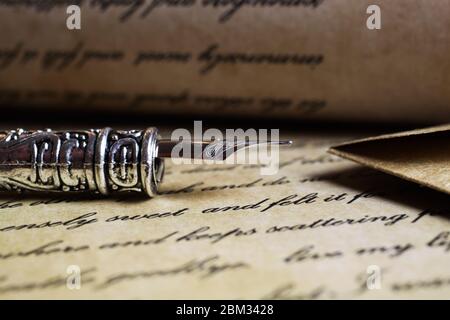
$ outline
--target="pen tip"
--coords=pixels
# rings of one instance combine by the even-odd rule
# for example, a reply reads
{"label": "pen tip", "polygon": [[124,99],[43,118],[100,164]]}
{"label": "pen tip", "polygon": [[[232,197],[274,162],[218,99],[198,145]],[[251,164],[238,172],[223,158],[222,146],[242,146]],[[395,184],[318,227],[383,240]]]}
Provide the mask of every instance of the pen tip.
{"label": "pen tip", "polygon": [[279,145],[285,145],[289,146],[293,144],[293,141],[291,140],[285,140],[281,141],[275,142],[272,143],[277,143]]}
{"label": "pen tip", "polygon": [[290,140],[278,140],[268,141],[246,140],[228,141],[224,140],[202,141],[182,141],[182,142],[163,139],[159,141],[159,145],[158,156],[164,158],[168,158],[173,156],[172,150],[178,145],[186,148],[189,152],[180,156],[177,153],[177,157],[191,158],[194,159],[217,160],[224,160],[233,153],[245,148],[261,145],[278,146],[290,146],[293,142]]}

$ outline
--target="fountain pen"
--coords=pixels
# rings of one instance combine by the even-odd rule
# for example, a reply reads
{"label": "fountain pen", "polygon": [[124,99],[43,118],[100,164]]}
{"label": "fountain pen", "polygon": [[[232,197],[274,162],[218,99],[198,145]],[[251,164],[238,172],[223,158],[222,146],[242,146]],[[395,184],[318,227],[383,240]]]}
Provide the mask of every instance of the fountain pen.
{"label": "fountain pen", "polygon": [[[29,131],[22,129],[0,132],[0,189],[5,191],[64,192],[91,192],[106,195],[117,192],[133,191],[146,193],[150,197],[157,195],[159,186],[162,181],[164,173],[164,158],[173,157],[173,148],[181,143],[188,144],[194,152],[186,155],[182,154],[176,156],[210,160],[223,160],[229,155],[243,148],[262,143],[255,141],[227,141],[223,140],[201,141],[175,141],[160,138],[157,128],[151,127],[144,130],[114,130],[108,127],[102,129],[54,131],[50,129]],[[289,141],[272,141],[264,143],[280,145],[292,143]]]}

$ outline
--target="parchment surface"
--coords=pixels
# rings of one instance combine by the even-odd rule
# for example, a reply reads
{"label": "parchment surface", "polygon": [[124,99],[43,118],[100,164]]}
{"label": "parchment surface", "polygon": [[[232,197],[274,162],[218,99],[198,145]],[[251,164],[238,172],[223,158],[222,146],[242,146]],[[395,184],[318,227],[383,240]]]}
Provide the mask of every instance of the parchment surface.
{"label": "parchment surface", "polygon": [[[356,137],[319,136],[304,134],[294,134],[290,136],[297,144],[281,151],[279,173],[273,176],[261,176],[258,168],[253,166],[207,165],[169,166],[161,196],[153,199],[126,196],[113,198],[66,196],[62,198],[50,196],[44,197],[2,195],[0,207],[0,299],[43,298],[217,299],[282,298],[286,299],[387,298],[425,298],[450,299],[450,224],[449,199],[447,195],[364,167],[325,153],[329,146]],[[73,273],[67,274],[68,266],[78,266],[81,271],[81,289],[71,291],[66,285]]]}
{"label": "parchment surface", "polygon": [[[6,108],[21,106],[63,108],[77,112],[93,109],[131,113],[200,114],[271,117],[323,120],[417,122],[441,123],[450,121],[450,63],[448,58],[450,50],[450,0],[326,0],[304,1],[242,1],[197,0],[175,1],[148,0],[122,1],[70,0],[66,1],[0,1],[0,104]],[[66,6],[77,3],[81,4],[81,30],[68,30],[66,26]],[[368,5],[378,5],[381,9],[381,30],[369,30],[366,26]]]}

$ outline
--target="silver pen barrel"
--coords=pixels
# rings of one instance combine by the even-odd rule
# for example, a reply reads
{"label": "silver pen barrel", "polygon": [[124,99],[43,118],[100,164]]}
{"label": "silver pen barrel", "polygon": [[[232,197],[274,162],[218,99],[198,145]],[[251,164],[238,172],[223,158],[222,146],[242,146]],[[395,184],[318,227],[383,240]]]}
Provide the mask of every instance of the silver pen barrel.
{"label": "silver pen barrel", "polygon": [[[259,142],[242,140],[228,141],[223,140],[205,141],[173,141],[159,138],[157,129],[153,127],[142,130],[114,130],[108,127],[101,129],[57,131],[47,130],[26,131],[22,129],[0,132],[0,189],[9,191],[64,192],[93,192],[107,195],[111,193],[128,191],[143,192],[152,198],[156,195],[164,174],[164,158],[175,157],[183,157],[212,160],[222,160],[240,149],[264,143],[280,145],[290,144],[290,141]],[[178,154],[174,152],[175,148],[186,146],[195,151],[187,154]]]}
{"label": "silver pen barrel", "polygon": [[157,157],[157,148],[158,132],[156,128],[124,131],[106,128],[97,130],[81,130],[59,131],[45,130],[27,131],[20,129],[0,133],[0,188],[10,191],[81,192],[96,192],[106,195],[114,192],[129,191],[144,192],[151,197],[156,196],[164,171],[164,161]]}

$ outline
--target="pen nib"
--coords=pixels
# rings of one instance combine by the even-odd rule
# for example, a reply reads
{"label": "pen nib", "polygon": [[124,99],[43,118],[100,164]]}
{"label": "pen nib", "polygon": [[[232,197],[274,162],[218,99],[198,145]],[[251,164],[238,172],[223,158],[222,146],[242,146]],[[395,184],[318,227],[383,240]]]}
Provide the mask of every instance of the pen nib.
{"label": "pen nib", "polygon": [[165,158],[175,157],[176,158],[187,158],[209,160],[224,160],[234,153],[242,149],[254,146],[260,146],[264,145],[273,146],[288,146],[292,144],[292,141],[288,140],[284,141],[266,141],[262,142],[249,140],[244,140],[228,141],[224,140],[202,141],[175,141],[163,139],[159,140],[158,157]]}

